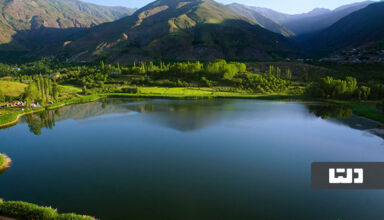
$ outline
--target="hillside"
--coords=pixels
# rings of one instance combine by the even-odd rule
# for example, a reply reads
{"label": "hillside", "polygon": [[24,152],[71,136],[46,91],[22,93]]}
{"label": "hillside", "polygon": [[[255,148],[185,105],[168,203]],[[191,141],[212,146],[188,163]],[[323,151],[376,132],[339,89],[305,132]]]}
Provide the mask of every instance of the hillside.
{"label": "hillside", "polygon": [[327,9],[318,8],[311,11],[307,13],[292,15],[282,13],[274,11],[270,9],[261,8],[257,7],[250,7],[251,9],[272,20],[290,30],[297,35],[301,35],[322,30],[330,26],[335,23],[342,18],[369,5],[373,3],[373,1],[366,1],[346,5],[339,7],[332,11]]}
{"label": "hillside", "polygon": [[223,5],[211,0],[191,0],[187,1],[177,0],[158,0],[135,12],[132,16],[124,18],[118,21],[101,25],[90,29],[85,36],[65,44],[63,56],[71,56],[77,60],[93,60],[101,58],[108,58],[108,61],[114,61],[125,62],[135,60],[165,59],[170,60],[209,60],[221,58],[234,59],[269,59],[280,56],[285,56],[291,53],[294,42],[278,34],[273,33],[263,28],[254,21],[236,13]]}
{"label": "hillside", "polygon": [[129,9],[121,7],[107,7],[86,3],[76,0],[8,0],[6,1],[2,0],[0,3],[0,10],[1,14],[0,19],[0,44],[4,44],[12,42],[11,46],[18,48],[23,48],[25,47],[19,36],[19,41],[13,42],[13,36],[18,34],[19,32],[23,32],[23,40],[26,36],[26,32],[38,30],[42,28],[62,29],[75,28],[88,28],[108,21],[112,21],[124,17],[133,13],[133,9]]}
{"label": "hillside", "polygon": [[273,32],[278,33],[284,36],[289,37],[294,35],[294,33],[288,29],[279,24],[272,20],[262,15],[248,6],[235,3],[226,6],[237,13],[242,15],[254,21],[264,28]]}
{"label": "hillside", "polygon": [[373,44],[377,44],[384,41],[384,1],[379,3],[375,3],[368,6],[343,18],[332,26],[324,30],[314,34],[307,38],[303,43],[304,47],[318,54],[325,54],[348,47],[358,47]]}

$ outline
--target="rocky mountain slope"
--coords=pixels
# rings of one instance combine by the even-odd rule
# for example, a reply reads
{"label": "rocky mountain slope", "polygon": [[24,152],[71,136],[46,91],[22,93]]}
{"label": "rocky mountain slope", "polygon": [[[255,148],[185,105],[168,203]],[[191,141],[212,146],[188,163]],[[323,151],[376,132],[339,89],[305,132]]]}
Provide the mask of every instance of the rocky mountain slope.
{"label": "rocky mountain slope", "polygon": [[[129,9],[121,7],[107,7],[86,3],[76,0],[0,0],[0,44],[4,44],[12,42],[13,36],[18,34],[20,32],[26,34],[26,32],[38,30],[42,28],[62,29],[75,28],[88,28],[109,21],[113,21],[134,13],[134,9]],[[13,42],[13,46],[23,47],[23,42]]]}

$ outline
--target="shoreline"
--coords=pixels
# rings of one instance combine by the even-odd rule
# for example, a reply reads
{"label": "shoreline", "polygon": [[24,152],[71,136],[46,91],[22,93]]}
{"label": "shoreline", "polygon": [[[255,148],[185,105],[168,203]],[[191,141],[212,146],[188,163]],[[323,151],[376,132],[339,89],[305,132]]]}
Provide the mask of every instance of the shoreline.
{"label": "shoreline", "polygon": [[243,99],[266,100],[295,101],[313,101],[327,103],[344,106],[350,108],[354,114],[373,121],[383,126],[384,124],[384,114],[379,113],[374,107],[355,102],[344,101],[336,100],[318,99],[295,95],[278,95],[280,94],[267,95],[263,94],[259,95],[249,95],[247,94],[243,95],[239,94],[229,95],[230,94],[222,95],[217,95],[213,94],[209,95],[175,95],[153,94],[141,94],[119,93],[103,93],[101,94],[89,95],[60,102],[56,104],[45,106],[35,110],[24,111],[19,113],[15,112],[12,116],[7,116],[13,118],[0,125],[0,129],[12,126],[18,123],[19,119],[24,116],[47,110],[52,110],[70,105],[93,102],[103,98],[151,98],[195,100],[202,99]]}
{"label": "shoreline", "polygon": [[67,213],[61,214],[56,209],[49,207],[40,206],[35,204],[19,201],[4,201],[0,198],[0,219],[8,220],[25,219],[53,219],[84,220],[96,220],[96,218],[90,216],[71,213]]}
{"label": "shoreline", "polygon": [[3,171],[4,171],[9,168],[10,168],[10,166],[12,162],[12,161],[7,155],[3,154],[0,153],[0,157],[1,155],[4,159],[3,164],[0,165],[0,172]]}

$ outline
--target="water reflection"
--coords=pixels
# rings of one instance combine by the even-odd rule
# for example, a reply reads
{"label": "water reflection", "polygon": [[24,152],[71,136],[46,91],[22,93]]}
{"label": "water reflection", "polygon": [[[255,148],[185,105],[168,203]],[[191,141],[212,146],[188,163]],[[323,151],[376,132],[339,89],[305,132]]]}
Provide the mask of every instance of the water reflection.
{"label": "water reflection", "polygon": [[342,119],[349,118],[353,116],[353,113],[351,109],[342,106],[338,106],[329,104],[310,104],[308,105],[307,105],[309,112],[312,113],[318,117],[320,117],[323,119],[333,118],[338,119]]}
{"label": "water reflection", "polygon": [[[279,117],[289,117],[287,112],[282,113],[278,111],[285,108],[272,108],[271,104],[285,104],[277,102],[267,102],[255,101],[254,105],[242,100],[161,100],[144,99],[106,99],[96,102],[68,106],[52,111],[47,111],[24,117],[20,122],[27,123],[31,132],[36,135],[41,135],[43,128],[49,129],[53,129],[57,121],[61,121],[70,119],[79,120],[110,114],[123,114],[131,112],[136,112],[145,115],[145,119],[152,123],[156,123],[162,126],[184,132],[199,130],[207,127],[215,123],[223,118],[230,119],[234,117],[246,120],[250,118],[262,120]],[[309,114],[336,123],[342,124],[355,129],[367,131],[368,133],[384,138],[384,134],[383,130],[378,123],[354,115],[351,109],[341,106],[319,103],[306,103],[302,104],[292,103],[290,104],[299,106],[294,111],[304,111],[305,114]]]}
{"label": "water reflection", "polygon": [[164,102],[160,101],[152,101],[145,103],[137,103],[133,105],[127,105],[126,107],[132,111],[143,113],[152,113],[147,116],[148,121],[157,123],[162,126],[180,131],[190,131],[199,130],[212,124],[219,120],[224,114],[232,112],[230,111],[226,111],[232,102],[229,100],[209,100],[179,101],[181,100]]}
{"label": "water reflection", "polygon": [[[249,100],[189,100],[110,99],[97,102],[65,107],[45,115],[38,114],[23,118],[23,123],[1,132],[1,151],[7,153],[16,162],[0,179],[1,197],[7,200],[22,200],[44,205],[51,205],[64,212],[72,211],[109,219],[185,219],[185,212],[193,219],[310,219],[317,215],[319,219],[336,219],[342,216],[346,219],[353,217],[364,219],[383,219],[383,214],[380,210],[384,203],[384,192],[376,191],[365,192],[349,191],[315,191],[310,188],[310,164],[315,161],[383,161],[384,151],[379,137],[366,137],[375,133],[359,131],[377,127],[373,122],[354,116],[346,117],[347,110],[339,110],[308,103]],[[42,136],[24,135],[28,130],[28,121],[33,131]],[[363,207],[374,207],[370,211]],[[323,208],[319,209],[319,204],[323,204]],[[147,208],[152,207],[151,213]]]}
{"label": "water reflection", "polygon": [[41,130],[42,128],[46,128],[52,130],[55,125],[56,119],[55,120],[56,113],[54,112],[60,112],[58,111],[45,111],[35,114],[31,115],[27,115],[26,118],[29,128],[30,131],[34,134],[38,136],[39,135],[41,135]]}
{"label": "water reflection", "polygon": [[374,121],[361,117],[354,115],[352,110],[346,107],[329,104],[324,104],[320,103],[316,104],[312,103],[313,104],[306,104],[308,111],[316,116],[321,118],[325,120],[329,120],[335,123],[342,124],[354,129],[366,131],[366,135],[373,135],[378,136],[384,139],[384,128],[378,123]]}

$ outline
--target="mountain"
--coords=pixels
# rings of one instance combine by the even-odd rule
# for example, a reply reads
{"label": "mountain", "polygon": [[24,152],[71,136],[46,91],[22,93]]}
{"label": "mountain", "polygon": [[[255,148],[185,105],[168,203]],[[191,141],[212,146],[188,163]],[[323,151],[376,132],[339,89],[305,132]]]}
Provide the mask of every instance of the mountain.
{"label": "mountain", "polygon": [[303,44],[304,47],[322,54],[326,54],[341,49],[348,47],[358,47],[366,45],[372,45],[384,42],[384,2],[370,4],[370,5],[365,8],[355,12],[343,18],[328,28],[319,32],[313,34],[306,38]]}
{"label": "mountain", "polygon": [[[0,0],[0,44],[8,43],[12,41],[14,36],[19,32],[23,32],[25,34],[30,31],[38,30],[42,28],[62,29],[77,28],[88,28],[108,21],[112,21],[124,17],[133,13],[135,9],[129,9],[121,7],[108,7],[100,6],[75,0]],[[14,42],[12,46],[19,47],[24,47],[20,42]]]}
{"label": "mountain", "polygon": [[63,56],[71,56],[77,60],[93,60],[106,57],[110,61],[126,62],[136,60],[151,60],[155,59],[180,60],[209,60],[223,58],[234,60],[268,59],[284,56],[292,53],[294,42],[280,35],[269,31],[263,28],[254,21],[236,13],[225,6],[212,0],[158,0],[136,11],[133,15],[111,23],[106,23],[90,29],[87,34],[73,41],[65,43]]}
{"label": "mountain", "polygon": [[258,7],[250,6],[249,7],[249,8],[272,20],[280,24],[287,23],[291,20],[298,20],[305,19],[325,14],[329,13],[331,11],[328,9],[320,8],[316,8],[309,12],[300,14],[295,14],[293,15],[279,12],[271,9]]}
{"label": "mountain", "polygon": [[289,37],[294,35],[294,33],[288,29],[279,24],[272,20],[266,17],[254,10],[250,7],[248,6],[235,3],[226,6],[235,12],[244,16],[254,21],[264,28],[273,32],[281,34],[284,36]]}
{"label": "mountain", "polygon": [[291,15],[278,12],[269,9],[254,7],[249,7],[253,10],[283,26],[298,35],[308,34],[309,33],[319,31],[328,27],[335,23],[342,18],[371,4],[375,2],[371,1],[365,1],[352,4],[342,6],[332,11],[331,10],[319,8],[315,9],[310,12],[302,14]]}

